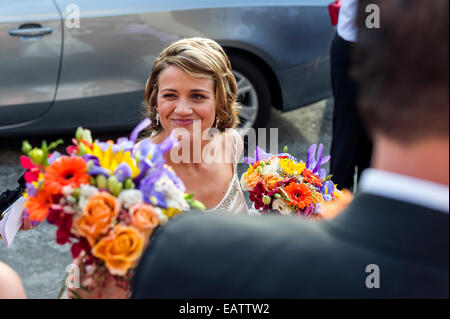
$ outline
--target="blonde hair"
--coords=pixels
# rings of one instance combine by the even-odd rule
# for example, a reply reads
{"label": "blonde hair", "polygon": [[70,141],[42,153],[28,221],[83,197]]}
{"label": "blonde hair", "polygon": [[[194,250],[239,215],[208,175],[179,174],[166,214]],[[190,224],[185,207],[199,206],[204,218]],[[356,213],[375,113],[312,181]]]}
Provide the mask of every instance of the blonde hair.
{"label": "blonde hair", "polygon": [[213,40],[204,38],[189,38],[174,42],[162,51],[156,60],[151,73],[146,83],[143,106],[146,108],[145,116],[151,119],[152,123],[149,128],[150,132],[161,131],[161,124],[157,124],[156,119],[157,110],[156,112],[158,89],[158,79],[161,72],[170,66],[175,65],[193,77],[212,79],[214,83],[216,109],[216,119],[213,125],[222,132],[227,128],[235,128],[239,121],[237,113],[240,107],[237,101],[238,90],[236,80],[232,73],[231,64],[226,54],[221,46]]}

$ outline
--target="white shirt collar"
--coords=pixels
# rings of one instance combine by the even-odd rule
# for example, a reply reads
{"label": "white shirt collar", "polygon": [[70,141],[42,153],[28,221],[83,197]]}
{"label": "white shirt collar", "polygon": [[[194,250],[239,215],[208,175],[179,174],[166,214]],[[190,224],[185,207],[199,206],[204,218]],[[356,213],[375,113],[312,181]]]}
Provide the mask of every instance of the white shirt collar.
{"label": "white shirt collar", "polygon": [[444,212],[449,214],[449,187],[445,185],[408,176],[371,168],[363,170],[359,185],[359,191],[389,198],[395,199]]}

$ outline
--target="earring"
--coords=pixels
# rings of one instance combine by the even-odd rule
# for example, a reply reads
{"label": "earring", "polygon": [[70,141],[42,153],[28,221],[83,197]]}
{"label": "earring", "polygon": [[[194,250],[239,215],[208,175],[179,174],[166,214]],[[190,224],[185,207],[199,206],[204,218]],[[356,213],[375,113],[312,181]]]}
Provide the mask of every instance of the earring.
{"label": "earring", "polygon": [[216,117],[215,129],[216,128],[217,130],[220,120],[219,122],[218,117]]}
{"label": "earring", "polygon": [[158,127],[160,124],[160,122],[159,113],[156,113],[156,123]]}

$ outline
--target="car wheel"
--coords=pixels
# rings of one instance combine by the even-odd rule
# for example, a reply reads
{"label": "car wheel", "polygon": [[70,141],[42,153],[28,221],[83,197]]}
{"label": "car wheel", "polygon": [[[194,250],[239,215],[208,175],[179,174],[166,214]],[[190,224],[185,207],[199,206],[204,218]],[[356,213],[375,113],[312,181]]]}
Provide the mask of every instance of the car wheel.
{"label": "car wheel", "polygon": [[238,101],[242,107],[239,112],[239,117],[241,122],[238,129],[243,136],[250,128],[256,128],[265,127],[269,119],[271,110],[271,93],[269,84],[264,74],[257,65],[257,64],[250,60],[237,55],[229,55],[233,73],[236,79],[238,86]]}

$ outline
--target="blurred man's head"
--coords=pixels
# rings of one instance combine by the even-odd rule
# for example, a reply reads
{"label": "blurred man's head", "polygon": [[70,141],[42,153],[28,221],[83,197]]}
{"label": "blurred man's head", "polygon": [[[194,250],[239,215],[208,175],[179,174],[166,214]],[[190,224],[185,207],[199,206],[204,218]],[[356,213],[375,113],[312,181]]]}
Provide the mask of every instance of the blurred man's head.
{"label": "blurred man's head", "polygon": [[[446,168],[441,174],[446,175],[445,179],[437,180],[433,177],[429,179],[448,184],[449,97],[449,0],[443,0],[361,0],[357,24],[359,29],[355,63],[355,74],[360,83],[359,107],[375,143],[375,154],[372,162],[377,166],[377,156],[388,154],[379,150],[380,144],[395,147],[393,156],[401,157],[409,153],[416,162],[404,163],[411,168],[399,172],[409,174],[409,170],[417,169],[420,160],[419,149],[429,150],[429,167],[437,164],[442,170],[445,163]],[[367,28],[366,20],[370,13],[365,12],[368,4],[376,4],[380,9],[380,28]],[[437,154],[441,158],[434,158]],[[428,170],[428,166],[422,168]]]}

